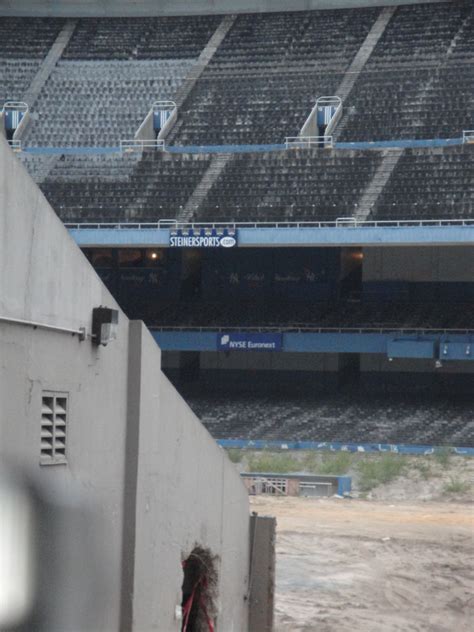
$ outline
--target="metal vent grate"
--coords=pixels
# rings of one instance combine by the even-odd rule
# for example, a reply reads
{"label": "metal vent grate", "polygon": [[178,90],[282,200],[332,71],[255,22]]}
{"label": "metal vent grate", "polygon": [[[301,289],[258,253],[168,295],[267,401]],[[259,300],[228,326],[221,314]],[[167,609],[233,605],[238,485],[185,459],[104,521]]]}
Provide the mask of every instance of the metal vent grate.
{"label": "metal vent grate", "polygon": [[63,393],[43,392],[42,400],[41,421],[41,439],[40,462],[42,465],[53,464],[62,464],[66,463],[66,432],[68,405],[68,400],[67,395]]}

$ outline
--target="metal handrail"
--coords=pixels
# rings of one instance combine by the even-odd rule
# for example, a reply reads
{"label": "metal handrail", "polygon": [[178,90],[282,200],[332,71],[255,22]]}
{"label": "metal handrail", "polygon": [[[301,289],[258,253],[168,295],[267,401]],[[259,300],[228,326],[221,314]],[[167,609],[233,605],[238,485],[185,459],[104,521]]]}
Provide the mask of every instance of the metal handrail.
{"label": "metal handrail", "polygon": [[474,142],[474,130],[463,130],[463,134],[462,139],[463,139],[463,143],[470,143]]}
{"label": "metal handrail", "polygon": [[165,149],[165,141],[160,139],[125,139],[120,141],[120,152],[129,151],[133,151],[137,149],[152,148],[160,149],[164,151]]}
{"label": "metal handrail", "polygon": [[347,227],[348,225],[351,226],[356,226],[357,220],[356,218],[352,217],[342,217],[336,219],[336,226],[338,227],[342,226]]}
{"label": "metal handrail", "polygon": [[292,136],[288,137],[285,137],[285,148],[288,149],[291,147],[309,147],[314,146],[326,148],[333,148],[333,136]]}
{"label": "metal handrail", "polygon": [[18,101],[8,101],[4,103],[3,108],[3,112],[7,109],[17,110],[21,111],[26,112],[29,110],[29,106],[26,102]]}
{"label": "metal handrail", "polygon": [[171,100],[158,100],[153,103],[152,108],[155,112],[156,109],[168,109],[172,110],[177,107],[175,102]]}
{"label": "metal handrail", "polygon": [[171,326],[149,325],[150,331],[171,331],[216,332],[221,333],[242,331],[260,333],[300,333],[323,334],[335,333],[340,334],[415,334],[419,335],[424,334],[443,334],[470,335],[474,334],[474,329],[444,329],[416,327],[347,327],[294,327],[282,325],[281,327],[276,327],[240,326],[242,327],[217,325],[214,327],[209,326],[203,327],[196,325],[177,325]]}
{"label": "metal handrail", "polygon": [[324,105],[325,104],[333,104],[335,103],[339,105],[343,103],[340,97],[336,95],[329,95],[327,96],[321,96],[316,99],[316,105],[319,103]]}
{"label": "metal handrail", "polygon": [[9,140],[7,141],[12,150],[18,152],[22,150],[22,144],[21,140]]}
{"label": "metal handrail", "polygon": [[354,333],[359,334],[370,333],[389,334],[387,333],[406,334],[443,334],[470,335],[474,334],[474,329],[421,328],[373,327],[318,327],[306,326],[302,327],[294,326],[225,326],[218,325],[214,326],[194,326],[190,325],[182,326],[169,326],[149,325],[150,331],[182,331],[205,332],[241,332],[239,331],[262,333],[268,332],[315,333]]}
{"label": "metal handrail", "polygon": [[427,226],[444,227],[452,225],[459,226],[474,226],[474,219],[448,219],[416,220],[361,220],[354,218],[339,218],[333,221],[312,221],[290,222],[286,221],[276,222],[201,222],[185,223],[170,219],[163,219],[156,222],[137,222],[133,223],[111,222],[66,222],[65,226],[70,229],[82,230],[87,229],[101,230],[112,229],[128,230],[163,229],[168,228],[170,225],[184,229],[217,228],[230,228],[234,229],[247,228],[347,228],[349,223],[351,228],[384,227],[412,227],[416,226],[423,227]]}

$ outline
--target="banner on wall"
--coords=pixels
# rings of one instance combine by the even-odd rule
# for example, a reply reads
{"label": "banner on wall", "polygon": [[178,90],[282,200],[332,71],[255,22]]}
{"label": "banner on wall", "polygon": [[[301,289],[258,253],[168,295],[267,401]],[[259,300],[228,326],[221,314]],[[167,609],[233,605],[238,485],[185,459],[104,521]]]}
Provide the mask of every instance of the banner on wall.
{"label": "banner on wall", "polygon": [[237,234],[235,230],[229,229],[190,229],[188,230],[178,229],[176,230],[170,230],[169,246],[176,248],[231,248],[237,246]]}
{"label": "banner on wall", "polygon": [[217,349],[223,351],[235,350],[246,351],[265,351],[270,352],[282,350],[282,334],[278,333],[242,333],[219,333],[217,336]]}

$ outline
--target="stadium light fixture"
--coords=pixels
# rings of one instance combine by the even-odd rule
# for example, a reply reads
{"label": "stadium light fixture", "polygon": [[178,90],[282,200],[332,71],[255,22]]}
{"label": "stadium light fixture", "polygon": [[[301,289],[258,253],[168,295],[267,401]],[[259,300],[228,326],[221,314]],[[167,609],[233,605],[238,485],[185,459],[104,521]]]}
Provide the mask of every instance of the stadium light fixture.
{"label": "stadium light fixture", "polygon": [[117,337],[118,321],[118,310],[100,306],[93,309],[92,328],[92,340],[97,346],[101,345],[106,346],[109,342]]}

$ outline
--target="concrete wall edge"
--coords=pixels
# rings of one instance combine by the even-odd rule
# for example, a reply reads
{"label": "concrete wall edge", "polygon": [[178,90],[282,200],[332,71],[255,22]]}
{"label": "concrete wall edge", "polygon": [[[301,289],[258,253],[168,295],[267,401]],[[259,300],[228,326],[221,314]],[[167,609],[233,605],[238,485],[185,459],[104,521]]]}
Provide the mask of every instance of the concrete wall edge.
{"label": "concrete wall edge", "polygon": [[133,3],[126,0],[79,0],[74,2],[66,0],[23,0],[19,3],[12,0],[0,0],[0,16],[81,18],[86,17],[136,17],[194,15],[218,15],[227,14],[319,10],[391,6],[413,4],[435,3],[455,0],[295,0],[291,3],[286,0],[194,0],[192,4],[184,0],[139,0]]}

